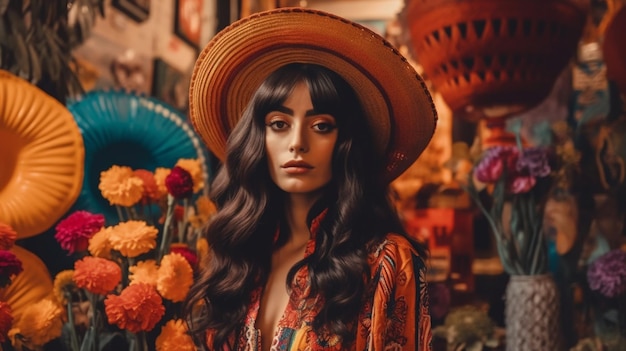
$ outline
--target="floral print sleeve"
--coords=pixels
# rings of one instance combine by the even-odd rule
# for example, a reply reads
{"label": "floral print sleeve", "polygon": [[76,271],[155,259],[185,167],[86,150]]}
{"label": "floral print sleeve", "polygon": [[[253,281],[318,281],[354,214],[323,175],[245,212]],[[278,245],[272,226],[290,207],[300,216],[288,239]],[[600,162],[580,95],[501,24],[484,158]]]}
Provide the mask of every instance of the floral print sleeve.
{"label": "floral print sleeve", "polygon": [[428,308],[428,296],[426,291],[425,272],[425,264],[405,238],[391,233],[385,241],[369,256],[373,277],[369,301],[359,323],[356,342],[356,350],[373,351],[395,351],[408,350],[431,351],[431,323]]}

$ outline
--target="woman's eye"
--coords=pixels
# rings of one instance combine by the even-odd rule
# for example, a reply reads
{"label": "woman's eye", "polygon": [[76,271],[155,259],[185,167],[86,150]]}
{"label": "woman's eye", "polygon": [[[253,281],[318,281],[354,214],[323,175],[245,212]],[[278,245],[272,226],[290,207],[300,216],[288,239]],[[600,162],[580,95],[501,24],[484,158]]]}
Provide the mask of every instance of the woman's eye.
{"label": "woman's eye", "polygon": [[322,123],[318,123],[313,126],[314,130],[315,130],[319,132],[326,133],[332,131],[335,127],[333,124],[324,122],[320,122]]}
{"label": "woman's eye", "polygon": [[273,121],[268,124],[268,126],[275,130],[281,130],[286,128],[287,127],[287,123],[283,121],[277,120],[279,121]]}

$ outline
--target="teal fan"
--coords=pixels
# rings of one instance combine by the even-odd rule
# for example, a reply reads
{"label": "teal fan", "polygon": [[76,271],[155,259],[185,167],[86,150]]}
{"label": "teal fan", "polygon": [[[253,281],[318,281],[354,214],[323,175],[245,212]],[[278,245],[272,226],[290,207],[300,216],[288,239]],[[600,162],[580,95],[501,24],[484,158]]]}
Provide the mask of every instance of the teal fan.
{"label": "teal fan", "polygon": [[84,179],[81,191],[71,211],[82,210],[104,214],[108,226],[119,222],[116,209],[102,196],[98,187],[101,172],[107,170],[113,165],[128,166],[134,169],[145,169],[153,172],[157,167],[172,168],[180,158],[197,158],[202,163],[207,191],[210,177],[209,172],[209,155],[204,145],[180,111],[156,99],[122,91],[93,91],[86,94],[79,99],[68,103],[68,108],[73,115],[83,137],[85,148],[85,158]]}

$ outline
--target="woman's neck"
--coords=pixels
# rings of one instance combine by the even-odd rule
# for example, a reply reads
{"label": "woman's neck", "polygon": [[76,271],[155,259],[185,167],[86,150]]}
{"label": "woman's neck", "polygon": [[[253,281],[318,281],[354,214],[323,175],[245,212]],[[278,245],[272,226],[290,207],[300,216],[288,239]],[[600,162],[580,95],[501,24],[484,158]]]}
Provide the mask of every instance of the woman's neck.
{"label": "woman's neck", "polygon": [[315,203],[322,195],[300,194],[294,194],[292,193],[287,196],[285,203],[285,216],[289,230],[289,237],[288,242],[297,243],[306,243],[310,237],[310,232],[308,227],[307,218],[309,211]]}

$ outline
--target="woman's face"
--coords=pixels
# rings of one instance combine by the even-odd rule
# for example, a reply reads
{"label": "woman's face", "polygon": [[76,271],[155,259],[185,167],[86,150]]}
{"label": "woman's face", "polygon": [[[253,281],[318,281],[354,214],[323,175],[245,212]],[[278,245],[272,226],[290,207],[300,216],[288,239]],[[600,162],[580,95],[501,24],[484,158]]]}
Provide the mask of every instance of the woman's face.
{"label": "woman's face", "polygon": [[318,113],[314,110],[308,87],[305,83],[298,83],[283,105],[265,116],[266,133],[265,142],[269,170],[272,180],[279,188],[288,193],[301,194],[308,194],[316,192],[328,184],[332,177],[332,158],[335,145],[338,135],[335,118],[331,115]]}

